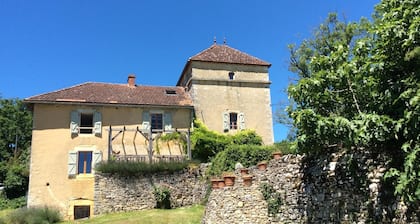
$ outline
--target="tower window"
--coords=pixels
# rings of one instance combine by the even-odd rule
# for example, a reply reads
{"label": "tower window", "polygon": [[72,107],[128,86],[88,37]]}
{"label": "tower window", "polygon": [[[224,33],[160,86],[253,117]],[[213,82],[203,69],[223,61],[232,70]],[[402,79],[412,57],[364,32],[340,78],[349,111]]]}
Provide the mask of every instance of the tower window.
{"label": "tower window", "polygon": [[230,80],[234,80],[235,73],[233,72],[229,72],[229,78]]}
{"label": "tower window", "polygon": [[230,128],[231,130],[235,130],[238,129],[238,114],[236,113],[232,113],[228,114],[230,115]]}

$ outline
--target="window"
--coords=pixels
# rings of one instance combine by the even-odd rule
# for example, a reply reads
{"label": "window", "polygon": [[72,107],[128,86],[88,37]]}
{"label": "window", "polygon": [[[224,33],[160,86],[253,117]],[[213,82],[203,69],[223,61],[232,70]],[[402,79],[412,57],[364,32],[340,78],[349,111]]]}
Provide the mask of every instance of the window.
{"label": "window", "polygon": [[86,206],[85,205],[81,206],[74,206],[74,219],[79,219],[86,218],[90,217],[90,206]]}
{"label": "window", "polygon": [[235,73],[233,72],[229,72],[228,76],[229,74],[229,79],[231,80],[235,79],[234,78]]}
{"label": "window", "polygon": [[80,113],[80,129],[79,133],[84,134],[92,134],[93,128],[93,123],[94,125],[93,118],[93,113]]}
{"label": "window", "polygon": [[171,131],[173,130],[172,125],[172,113],[168,112],[165,112],[158,110],[154,111],[144,111],[142,117],[142,129],[146,131],[151,129],[153,132],[160,131]]}
{"label": "window", "polygon": [[91,173],[92,163],[92,151],[79,151],[78,154],[78,174],[87,174]]}
{"label": "window", "polygon": [[72,135],[85,134],[93,134],[93,133],[98,136],[102,135],[101,134],[102,126],[102,122],[101,113],[96,111],[90,110],[82,110],[78,111],[72,111],[71,113],[70,130]]}
{"label": "window", "polygon": [[238,118],[237,113],[231,113],[229,114],[230,120],[230,128],[231,130],[235,130],[238,129],[238,123],[237,125]]}
{"label": "window", "polygon": [[161,113],[152,113],[151,116],[151,126],[152,130],[156,129],[161,130],[163,129],[163,117]]}
{"label": "window", "polygon": [[176,95],[176,90],[166,89],[165,91],[167,95]]}
{"label": "window", "polygon": [[230,130],[241,130],[245,129],[245,120],[244,113],[230,112],[225,112],[221,115],[223,115],[223,129],[226,133],[227,132]]}
{"label": "window", "polygon": [[70,177],[82,174],[92,174],[94,169],[95,165],[101,161],[102,161],[102,152],[98,150],[95,149],[95,147],[89,147],[81,146],[76,148],[74,151],[70,151],[69,153],[68,162],[68,174]]}

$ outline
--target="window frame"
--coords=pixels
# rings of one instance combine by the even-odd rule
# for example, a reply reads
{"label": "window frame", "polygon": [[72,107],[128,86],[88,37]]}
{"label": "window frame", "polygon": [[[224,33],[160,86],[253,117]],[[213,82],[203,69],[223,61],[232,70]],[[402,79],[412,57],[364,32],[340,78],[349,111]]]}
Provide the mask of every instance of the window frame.
{"label": "window frame", "polygon": [[234,112],[230,112],[229,115],[229,130],[238,130],[238,113]]}
{"label": "window frame", "polygon": [[[78,151],[77,156],[77,174],[80,175],[92,174],[93,156],[93,151]],[[83,167],[81,170],[81,161],[83,161]],[[79,171],[82,170],[82,172]],[[80,156],[83,155],[85,156]],[[82,158],[83,160],[80,159]]]}
{"label": "window frame", "polygon": [[[161,112],[150,112],[150,126],[152,130],[152,132],[161,131],[163,131],[164,127],[164,114]],[[158,118],[157,120],[155,119]]]}

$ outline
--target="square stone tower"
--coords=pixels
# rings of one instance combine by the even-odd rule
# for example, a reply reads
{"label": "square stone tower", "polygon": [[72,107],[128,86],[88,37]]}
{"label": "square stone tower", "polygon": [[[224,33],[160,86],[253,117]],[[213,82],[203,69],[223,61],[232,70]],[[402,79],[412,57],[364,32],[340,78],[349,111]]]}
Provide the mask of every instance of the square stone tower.
{"label": "square stone tower", "polygon": [[202,121],[209,129],[224,133],[233,134],[244,129],[250,129],[254,130],[263,138],[264,144],[268,145],[273,144],[274,139],[273,134],[273,126],[271,106],[270,85],[268,70],[271,64],[250,55],[228,46],[225,44],[221,45],[214,43],[213,45],[192,57],[188,60],[178,81],[177,86],[183,86],[188,91],[192,98],[195,112],[195,117]]}

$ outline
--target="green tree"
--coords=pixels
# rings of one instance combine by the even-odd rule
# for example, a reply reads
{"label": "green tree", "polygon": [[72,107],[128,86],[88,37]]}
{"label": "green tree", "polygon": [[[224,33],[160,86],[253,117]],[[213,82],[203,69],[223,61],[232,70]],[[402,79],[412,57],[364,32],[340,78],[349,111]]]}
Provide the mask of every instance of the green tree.
{"label": "green tree", "polygon": [[0,181],[4,184],[6,196],[9,198],[13,198],[25,195],[28,186],[29,168],[28,170],[29,152],[31,141],[32,119],[31,115],[21,100],[15,99],[0,99]]}
{"label": "green tree", "polygon": [[297,129],[296,146],[299,150],[307,152],[320,152],[341,147],[370,150],[380,153],[391,153],[395,155],[394,168],[386,175],[396,177],[396,191],[407,201],[418,203],[420,196],[419,142],[420,84],[419,76],[420,60],[419,36],[420,24],[420,8],[418,0],[383,0],[375,9],[373,21],[362,19],[358,22],[346,23],[338,21],[336,14],[330,14],[327,19],[315,32],[313,38],[302,42],[299,47],[291,46],[290,70],[298,75],[299,80],[288,87],[288,94],[296,104],[288,109]]}

